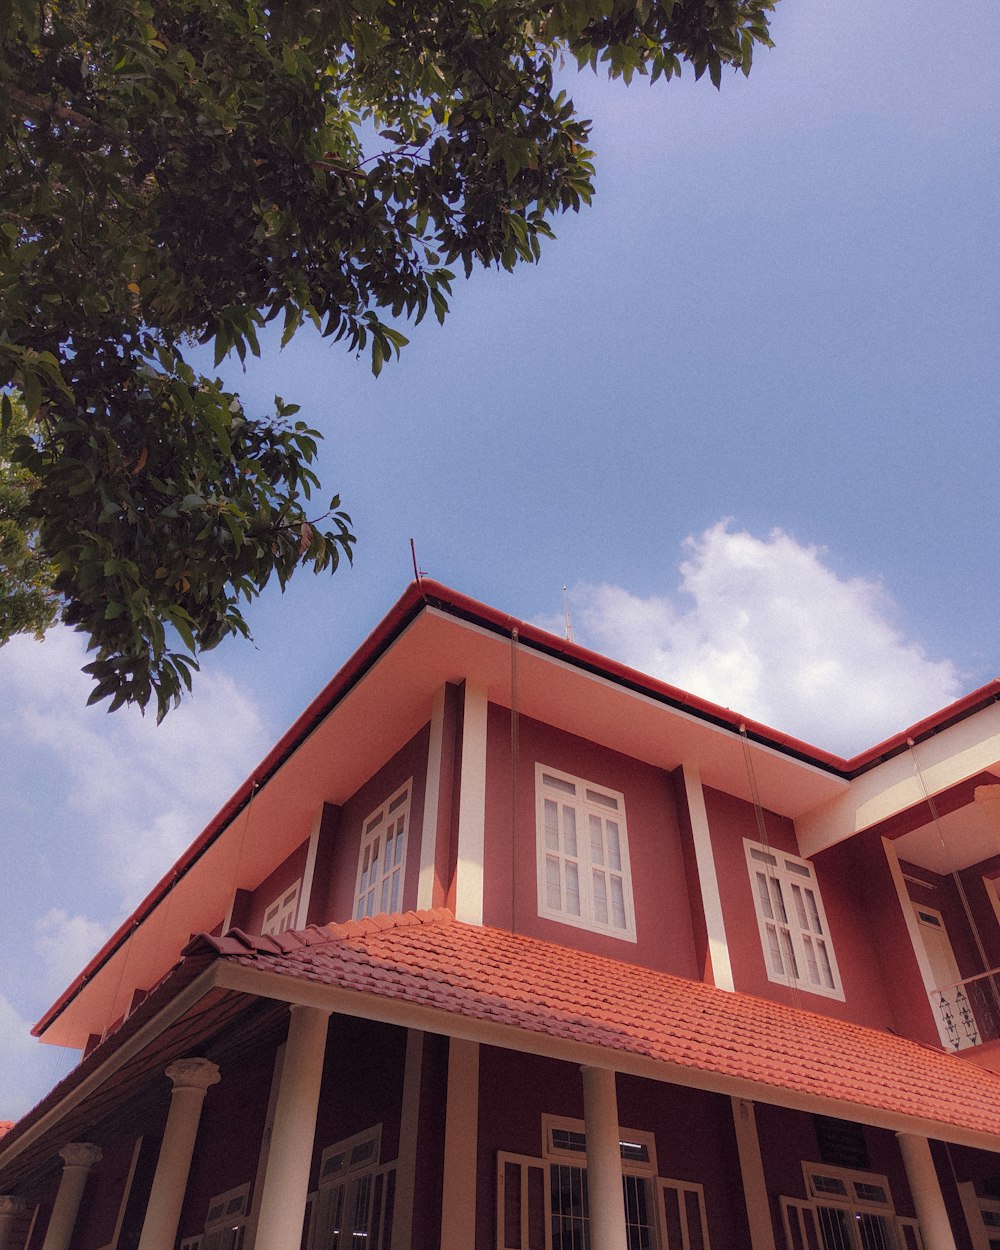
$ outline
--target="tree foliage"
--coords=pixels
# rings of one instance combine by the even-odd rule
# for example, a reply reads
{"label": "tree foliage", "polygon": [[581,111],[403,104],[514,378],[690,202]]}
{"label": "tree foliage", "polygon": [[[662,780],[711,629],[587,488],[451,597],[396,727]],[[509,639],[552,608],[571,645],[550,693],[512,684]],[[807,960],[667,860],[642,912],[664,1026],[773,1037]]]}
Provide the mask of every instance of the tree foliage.
{"label": "tree foliage", "polygon": [[[270,6],[255,0],[0,0],[0,386],[23,397],[28,423],[5,419],[8,479],[19,482],[18,523],[45,567],[62,617],[91,639],[96,700],[156,702],[160,716],[189,684],[198,652],[247,629],[242,608],[274,577],[283,585],[296,566],[331,569],[353,552],[354,536],[336,498],[319,518],[308,512],[317,436],[279,399],[272,414],[249,415],[237,396],[189,364],[192,345],[210,345],[216,359],[257,354],[260,328],[278,318],[285,342],[305,322],[369,358],[375,372],[407,342],[400,325],[446,314],[455,271],[536,261],[555,215],[590,202],[593,171],[587,125],[556,81],[556,61],[566,55],[628,81],[634,74],[671,78],[685,60],[719,86],[724,65],[748,73],[755,44],[767,44],[769,0],[288,0]],[[4,564],[0,589],[17,588]],[[3,634],[22,626],[7,615]]]}

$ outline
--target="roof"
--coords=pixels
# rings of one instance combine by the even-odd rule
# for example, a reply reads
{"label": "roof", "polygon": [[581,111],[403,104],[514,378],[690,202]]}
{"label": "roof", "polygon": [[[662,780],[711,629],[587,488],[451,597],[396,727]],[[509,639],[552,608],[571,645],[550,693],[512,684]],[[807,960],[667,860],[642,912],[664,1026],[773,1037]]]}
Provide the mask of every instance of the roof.
{"label": "roof", "polygon": [[[643,1057],[690,1072],[735,1079],[801,1095],[982,1134],[1000,1135],[1000,1075],[908,1039],[777,1002],[738,993],[495,928],[465,924],[440,909],[287,932],[277,937],[248,936],[237,929],[220,938],[199,935],[184,952],[199,957],[211,951],[227,963],[433,1009],[454,1017],[503,1025],[529,1033]],[[442,1020],[441,1032],[454,1031]]]}
{"label": "roof", "polygon": [[994,680],[930,717],[850,760],[844,759],[554,635],[426,578],[412,583],[378,626],[286,733],[185,852],[35,1025],[33,1034],[42,1036],[217,840],[337,705],[352,691],[424,609],[430,607],[499,635],[517,638],[520,644],[733,733],[745,733],[747,739],[846,780],[905,750],[908,742],[922,740],[1000,699],[1000,679]]}

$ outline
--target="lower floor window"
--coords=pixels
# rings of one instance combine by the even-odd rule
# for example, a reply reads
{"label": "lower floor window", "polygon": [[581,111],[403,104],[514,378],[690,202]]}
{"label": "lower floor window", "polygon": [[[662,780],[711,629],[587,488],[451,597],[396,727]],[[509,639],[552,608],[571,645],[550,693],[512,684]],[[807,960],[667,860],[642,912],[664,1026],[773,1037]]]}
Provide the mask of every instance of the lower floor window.
{"label": "lower floor window", "polygon": [[[543,1158],[498,1154],[497,1250],[528,1250],[537,1246],[549,1250],[590,1250],[588,1177],[585,1162],[586,1138],[582,1122],[561,1120],[543,1116]],[[658,1176],[653,1135],[621,1129],[623,1199],[626,1227],[626,1250],[710,1250],[702,1186]]]}
{"label": "lower floor window", "polygon": [[807,1200],[782,1196],[781,1201],[787,1250],[924,1250],[916,1220],[896,1215],[887,1180],[884,1176],[804,1162],[803,1167]]}
{"label": "lower floor window", "polygon": [[182,1241],[180,1250],[241,1250],[244,1238],[249,1196],[249,1183],[215,1196],[210,1200],[203,1233]]}
{"label": "lower floor window", "polygon": [[305,1243],[309,1250],[387,1250],[391,1240],[391,1223],[396,1164],[380,1165],[381,1125],[327,1147],[321,1158],[319,1188],[310,1198],[309,1224]]}

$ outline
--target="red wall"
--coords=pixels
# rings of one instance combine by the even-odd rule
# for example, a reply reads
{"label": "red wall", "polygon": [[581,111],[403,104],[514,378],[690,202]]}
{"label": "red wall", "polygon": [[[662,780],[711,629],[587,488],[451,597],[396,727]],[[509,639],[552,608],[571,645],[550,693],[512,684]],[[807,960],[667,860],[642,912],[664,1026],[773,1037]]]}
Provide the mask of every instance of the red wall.
{"label": "red wall", "polygon": [[[484,880],[484,922],[564,945],[694,978],[699,977],[673,782],[665,772],[527,717],[520,716],[512,859],[512,808],[510,712],[493,704],[489,705]],[[537,904],[535,768],[536,762],[623,793],[638,941],[633,942],[540,918]]]}
{"label": "red wall", "polygon": [[363,821],[412,776],[412,786],[403,896],[403,910],[413,909],[416,905],[429,735],[429,727],[424,727],[338,810],[336,820],[323,821],[309,914],[310,922],[320,924],[346,921],[352,919]]}

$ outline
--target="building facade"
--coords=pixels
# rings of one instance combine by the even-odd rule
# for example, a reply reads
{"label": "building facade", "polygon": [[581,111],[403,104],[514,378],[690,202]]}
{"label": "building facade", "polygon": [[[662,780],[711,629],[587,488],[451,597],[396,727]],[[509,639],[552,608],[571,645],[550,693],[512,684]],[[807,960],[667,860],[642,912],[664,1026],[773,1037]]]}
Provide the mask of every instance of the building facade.
{"label": "building facade", "polygon": [[0,1140],[0,1250],[815,1250],[999,1250],[1000,1215],[1000,680],[853,759],[839,759],[424,580],[415,584],[35,1028],[41,1040],[82,1049],[80,1065]]}

